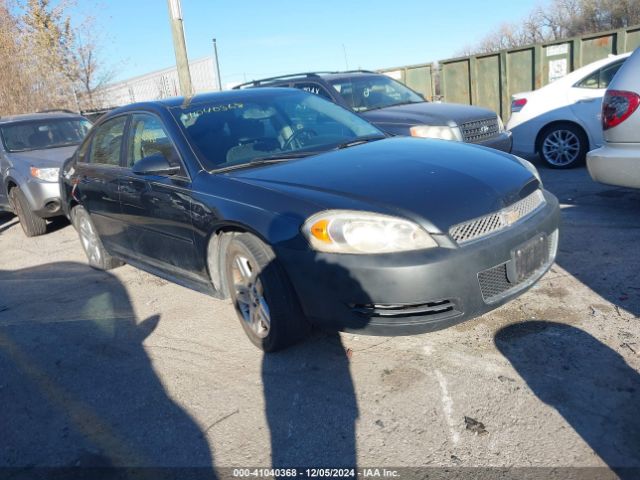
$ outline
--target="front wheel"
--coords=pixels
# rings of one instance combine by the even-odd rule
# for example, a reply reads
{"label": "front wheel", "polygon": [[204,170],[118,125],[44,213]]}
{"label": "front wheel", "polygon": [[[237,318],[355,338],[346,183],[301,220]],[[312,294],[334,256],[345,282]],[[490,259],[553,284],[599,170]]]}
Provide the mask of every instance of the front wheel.
{"label": "front wheel", "polygon": [[81,206],[75,206],[71,213],[72,222],[79,235],[81,243],[91,267],[101,270],[109,270],[117,267],[123,265],[122,261],[113,257],[105,250],[100,238],[87,211]]}
{"label": "front wheel", "polygon": [[566,123],[564,124],[558,124],[548,127],[542,132],[539,140],[538,151],[541,158],[549,167],[556,169],[566,169],[575,167],[584,163],[588,147],[588,139],[582,130],[578,126]]}
{"label": "front wheel", "polygon": [[292,345],[308,335],[310,328],[308,321],[303,316],[294,293],[271,248],[256,237],[246,232],[233,237],[226,250],[225,261],[225,273],[231,299],[244,331],[254,345],[266,352],[276,351]]}
{"label": "front wheel", "polygon": [[22,191],[16,185],[9,193],[10,202],[19,220],[21,226],[26,236],[29,237],[39,236],[46,233],[47,225],[46,220],[38,216],[31,210],[27,199]]}

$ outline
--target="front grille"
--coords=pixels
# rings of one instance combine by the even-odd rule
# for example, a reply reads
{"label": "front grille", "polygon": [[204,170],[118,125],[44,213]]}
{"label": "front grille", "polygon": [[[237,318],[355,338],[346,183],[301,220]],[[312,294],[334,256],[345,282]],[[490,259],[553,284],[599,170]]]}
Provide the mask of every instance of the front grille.
{"label": "front grille", "polygon": [[548,267],[552,264],[556,257],[558,242],[558,230],[555,230],[550,236],[546,238],[547,250],[547,258],[542,267],[517,283],[510,282],[507,275],[507,262],[498,265],[483,271],[478,274],[478,278],[483,300],[487,303],[494,303],[527,287],[537,280]]}
{"label": "front grille", "polygon": [[500,211],[458,224],[450,228],[449,232],[452,238],[459,244],[463,244],[475,240],[504,229],[529,216],[545,204],[545,199],[541,190],[536,190],[535,192],[509,206],[502,209]]}
{"label": "front grille", "polygon": [[496,117],[486,119],[468,122],[464,123],[460,126],[462,135],[465,142],[474,143],[493,137],[499,133],[499,127],[497,117]]}

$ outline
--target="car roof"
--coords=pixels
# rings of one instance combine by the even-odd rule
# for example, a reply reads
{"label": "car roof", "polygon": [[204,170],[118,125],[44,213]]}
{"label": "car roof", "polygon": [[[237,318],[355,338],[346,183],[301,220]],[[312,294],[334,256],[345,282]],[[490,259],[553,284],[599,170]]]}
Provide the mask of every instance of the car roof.
{"label": "car roof", "polygon": [[0,117],[0,124],[7,124],[17,122],[32,121],[77,118],[84,118],[79,114],[71,112],[57,111],[55,112],[44,112],[24,114],[20,114]]}

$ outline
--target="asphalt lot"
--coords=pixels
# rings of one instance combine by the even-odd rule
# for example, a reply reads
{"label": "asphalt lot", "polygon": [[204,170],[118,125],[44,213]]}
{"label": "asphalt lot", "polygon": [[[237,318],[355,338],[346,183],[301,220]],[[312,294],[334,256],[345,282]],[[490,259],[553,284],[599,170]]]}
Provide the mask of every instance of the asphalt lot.
{"label": "asphalt lot", "polygon": [[371,337],[348,334],[315,334],[310,341],[279,354],[264,356],[247,341],[229,304],[186,289],[126,266],[105,274],[88,268],[74,229],[58,221],[46,236],[27,240],[15,218],[0,217],[0,467],[69,466],[192,466],[220,468],[232,466],[313,465],[493,467],[640,467],[640,192],[592,183],[585,169],[566,171],[542,170],[545,185],[559,197],[564,210],[558,262],[534,289],[505,307],[482,317],[443,331],[411,337]]}

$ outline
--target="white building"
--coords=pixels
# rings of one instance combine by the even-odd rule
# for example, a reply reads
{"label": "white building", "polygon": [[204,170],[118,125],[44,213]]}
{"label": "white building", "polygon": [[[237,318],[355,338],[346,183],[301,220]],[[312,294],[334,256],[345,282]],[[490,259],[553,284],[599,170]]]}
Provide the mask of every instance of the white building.
{"label": "white building", "polygon": [[[100,102],[103,108],[112,108],[136,102],[155,100],[179,95],[179,84],[177,68],[173,67],[132,78],[109,85],[96,92],[95,96]],[[211,56],[189,62],[193,89],[195,93],[218,90],[215,75],[214,61]]]}

